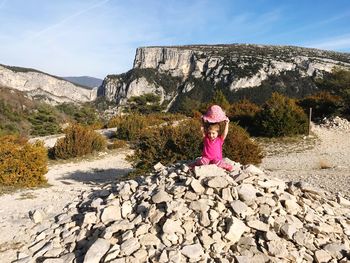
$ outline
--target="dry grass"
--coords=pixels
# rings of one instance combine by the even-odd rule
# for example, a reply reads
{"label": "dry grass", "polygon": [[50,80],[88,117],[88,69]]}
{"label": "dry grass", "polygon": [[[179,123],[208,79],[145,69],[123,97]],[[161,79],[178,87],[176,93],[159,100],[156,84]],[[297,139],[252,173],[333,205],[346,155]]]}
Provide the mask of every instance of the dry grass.
{"label": "dry grass", "polygon": [[319,169],[329,169],[333,168],[333,166],[328,160],[324,159],[320,159],[318,165]]}

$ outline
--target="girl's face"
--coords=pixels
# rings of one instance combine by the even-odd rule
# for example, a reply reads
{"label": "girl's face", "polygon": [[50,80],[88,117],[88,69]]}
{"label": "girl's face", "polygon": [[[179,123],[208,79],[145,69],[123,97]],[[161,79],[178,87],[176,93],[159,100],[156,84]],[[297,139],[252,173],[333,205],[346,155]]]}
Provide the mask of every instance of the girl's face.
{"label": "girl's face", "polygon": [[209,131],[208,129],[207,135],[210,140],[213,140],[217,138],[218,136],[218,130],[214,129],[210,129]]}

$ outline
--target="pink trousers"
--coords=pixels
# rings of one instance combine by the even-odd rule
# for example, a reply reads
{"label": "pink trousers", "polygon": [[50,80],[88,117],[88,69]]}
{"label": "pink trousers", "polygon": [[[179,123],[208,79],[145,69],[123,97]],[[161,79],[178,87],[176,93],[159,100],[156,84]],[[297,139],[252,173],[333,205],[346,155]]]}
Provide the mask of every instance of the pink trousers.
{"label": "pink trousers", "polygon": [[196,162],[191,165],[194,166],[199,166],[203,165],[214,164],[221,168],[222,168],[228,171],[232,171],[233,170],[233,166],[227,163],[222,160],[211,160],[205,157],[201,157],[201,158],[195,161]]}

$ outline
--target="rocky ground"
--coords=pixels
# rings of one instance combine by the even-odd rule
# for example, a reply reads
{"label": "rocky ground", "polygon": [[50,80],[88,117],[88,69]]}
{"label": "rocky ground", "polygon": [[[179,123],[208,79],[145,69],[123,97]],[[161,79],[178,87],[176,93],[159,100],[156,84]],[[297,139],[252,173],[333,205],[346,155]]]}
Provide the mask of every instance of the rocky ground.
{"label": "rocky ground", "polygon": [[[338,126],[313,127],[314,137],[309,137],[289,144],[271,143],[267,145],[267,155],[261,166],[265,173],[255,174],[246,170],[241,173],[250,175],[240,182],[227,178],[229,193],[220,186],[222,182],[211,182],[197,175],[197,181],[189,182],[188,172],[183,166],[164,168],[172,177],[168,180],[159,178],[155,181],[135,182],[121,185],[109,184],[117,176],[130,172],[130,164],[125,161],[126,152],[120,152],[90,160],[85,160],[51,165],[47,176],[51,187],[19,192],[9,195],[0,196],[0,250],[1,262],[10,262],[18,258],[20,262],[33,262],[37,258],[47,259],[43,262],[70,262],[75,259],[79,262],[99,262],[97,261],[84,261],[85,253],[110,259],[110,262],[125,262],[127,258],[146,257],[165,262],[181,262],[185,260],[192,262],[206,258],[217,258],[224,262],[235,259],[239,262],[251,262],[252,257],[264,260],[276,258],[280,260],[292,260],[298,257],[304,258],[305,262],[328,260],[347,262],[345,251],[349,251],[350,218],[344,216],[350,214],[347,207],[350,203],[342,197],[349,197],[350,180],[349,163],[350,152],[349,131]],[[199,198],[212,199],[216,205],[212,207],[212,201],[208,201],[209,208],[203,212],[192,205],[185,209],[191,210],[195,219],[188,224],[195,224],[195,229],[188,229],[183,225],[185,218],[170,216],[176,209],[177,197],[186,195],[184,201],[188,205]],[[256,197],[272,197],[274,204],[247,201],[235,188],[242,188],[242,184],[252,185]],[[215,227],[221,234],[220,240],[207,225],[210,221],[219,219],[215,215],[224,211],[228,217],[234,215],[233,221],[218,221]],[[295,181],[305,181],[332,192],[315,191],[301,184],[285,184],[281,181],[269,179],[273,177]],[[165,190],[169,199],[176,202],[165,206],[159,204],[156,195],[161,189]],[[138,209],[140,201],[146,201],[144,212],[155,205],[153,220],[145,215],[141,218],[137,215],[143,211]],[[227,249],[233,242],[236,247],[244,246],[235,253],[227,254]],[[275,224],[277,217],[289,215],[282,223]],[[241,229],[239,237],[245,237],[237,243],[237,234],[232,229]],[[175,191],[169,185],[178,185],[178,180],[184,184]],[[164,239],[158,232],[160,228],[164,232],[170,231]],[[150,247],[161,242],[161,251]],[[309,221],[305,221],[306,211],[311,211]],[[202,239],[194,238],[193,234],[198,235],[200,230]],[[312,245],[307,245],[306,238],[314,241]],[[270,213],[271,222],[266,219],[266,213]],[[260,180],[265,181],[267,185],[257,183]],[[217,245],[208,244],[213,239]],[[255,239],[262,233],[266,233],[259,239]],[[130,195],[117,197],[121,193],[126,194]],[[269,184],[275,184],[270,190]],[[161,213],[165,217],[158,218]],[[223,249],[225,253],[217,253]],[[167,228],[167,221],[171,227]]]}

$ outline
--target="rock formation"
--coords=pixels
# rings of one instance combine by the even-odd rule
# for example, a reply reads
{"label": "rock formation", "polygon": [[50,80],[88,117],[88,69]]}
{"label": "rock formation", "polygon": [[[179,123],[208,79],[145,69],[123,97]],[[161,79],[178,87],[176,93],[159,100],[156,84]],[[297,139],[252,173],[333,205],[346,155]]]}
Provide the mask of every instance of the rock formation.
{"label": "rock formation", "polygon": [[74,84],[70,82],[42,72],[31,69],[12,67],[0,65],[0,86],[19,90],[25,92],[29,97],[53,104],[68,102],[87,102],[96,99],[97,89],[91,90]]}
{"label": "rock formation", "polygon": [[31,216],[39,225],[25,233],[30,233],[32,242],[28,247],[22,249],[16,262],[73,262],[221,262],[348,262],[350,258],[350,202],[339,195],[336,199],[327,193],[300,182],[287,182],[271,178],[262,171],[253,166],[242,167],[235,163],[236,171],[230,174],[214,165],[196,167],[193,173],[185,164],[177,164],[167,167],[157,164],[154,172],[147,176],[134,180],[121,181],[106,185],[97,191],[83,194],[75,203],[68,204],[66,210],[49,222],[40,211],[32,211]]}
{"label": "rock formation", "polygon": [[206,46],[149,47],[137,48],[133,69],[125,74],[107,76],[99,90],[99,96],[105,96],[108,100],[123,104],[132,96],[136,96],[148,93],[158,94],[165,106],[171,107],[177,104],[185,96],[197,100],[205,100],[216,88],[224,91],[229,100],[233,101],[243,97],[250,97],[253,92],[255,97],[262,97],[271,95],[271,89],[285,93],[302,96],[309,94],[317,89],[314,79],[330,72],[336,67],[350,68],[350,54],[296,47],[284,46],[238,45],[222,45]]}

